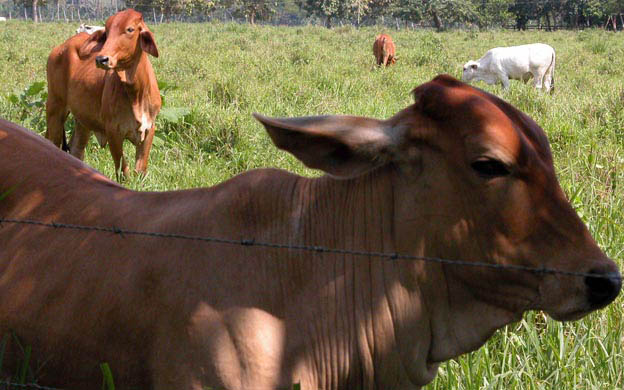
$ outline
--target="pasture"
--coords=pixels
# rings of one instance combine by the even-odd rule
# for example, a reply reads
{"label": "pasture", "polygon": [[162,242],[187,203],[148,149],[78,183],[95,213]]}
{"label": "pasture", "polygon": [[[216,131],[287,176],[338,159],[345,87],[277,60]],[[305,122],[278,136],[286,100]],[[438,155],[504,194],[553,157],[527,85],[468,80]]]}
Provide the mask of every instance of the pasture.
{"label": "pasture", "polygon": [[[386,69],[373,69],[372,43],[379,30],[372,28],[271,27],[230,24],[151,24],[161,56],[157,59],[151,58],[158,80],[171,87],[162,91],[168,114],[159,116],[147,177],[133,176],[122,184],[141,191],[169,190],[213,185],[243,171],[260,167],[278,167],[306,175],[316,175],[285,153],[275,149],[264,130],[251,116],[252,111],[271,116],[295,116],[329,114],[348,114],[386,118],[413,102],[410,90],[442,72],[460,77],[463,62],[480,58],[490,47],[538,42],[549,43],[557,52],[554,95],[540,94],[529,85],[513,80],[509,91],[479,83],[475,85],[499,95],[535,119],[548,133],[562,187],[602,248],[623,267],[624,243],[624,45],[620,34],[597,31],[567,32],[444,32],[388,30],[396,45],[398,63]],[[574,323],[558,323],[539,313],[530,313],[520,322],[499,331],[483,348],[442,365],[437,378],[426,390],[528,389],[622,389],[624,385],[624,304],[621,298],[607,308]],[[43,134],[45,130],[45,109],[40,105],[41,93],[19,99],[20,93],[36,82],[45,81],[45,62],[51,49],[75,32],[76,25],[9,21],[0,27],[0,116]],[[85,153],[85,162],[112,178],[115,173],[109,153],[92,140]],[[125,155],[132,159],[134,148],[126,142]]]}

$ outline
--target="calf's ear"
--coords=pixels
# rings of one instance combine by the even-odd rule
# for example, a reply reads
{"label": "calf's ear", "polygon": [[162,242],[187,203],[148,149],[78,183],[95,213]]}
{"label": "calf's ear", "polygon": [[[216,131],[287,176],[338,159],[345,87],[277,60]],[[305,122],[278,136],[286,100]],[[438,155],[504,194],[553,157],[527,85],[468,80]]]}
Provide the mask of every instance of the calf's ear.
{"label": "calf's ear", "polygon": [[145,30],[140,33],[140,41],[141,49],[154,57],[158,57],[159,55],[154,36],[152,32],[148,30]]}
{"label": "calf's ear", "polygon": [[253,116],[264,125],[276,146],[291,153],[310,168],[320,169],[333,176],[340,178],[348,178],[357,176],[390,162],[396,149],[396,142],[392,134],[392,129],[383,121],[370,118],[347,116],[324,116],[289,118],[270,118],[257,114]]}
{"label": "calf's ear", "polygon": [[86,57],[95,51],[99,51],[105,42],[106,40],[106,34],[105,30],[98,30],[90,35],[86,41],[81,46],[78,53],[80,58]]}

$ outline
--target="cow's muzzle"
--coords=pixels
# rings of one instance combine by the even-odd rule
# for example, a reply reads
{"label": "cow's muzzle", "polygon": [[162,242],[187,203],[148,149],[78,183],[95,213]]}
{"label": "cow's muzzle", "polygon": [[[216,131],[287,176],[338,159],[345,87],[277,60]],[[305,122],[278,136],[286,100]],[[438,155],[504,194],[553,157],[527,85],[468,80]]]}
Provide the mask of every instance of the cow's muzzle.
{"label": "cow's muzzle", "polygon": [[97,56],[95,59],[96,66],[99,68],[108,70],[109,68],[110,70],[110,58],[107,56]]}
{"label": "cow's muzzle", "polygon": [[585,284],[587,288],[588,297],[587,297],[592,309],[597,309],[605,306],[614,300],[620,292],[622,284],[621,275],[617,272],[606,272],[599,270],[591,270],[589,274],[596,274],[596,276],[585,276]]}

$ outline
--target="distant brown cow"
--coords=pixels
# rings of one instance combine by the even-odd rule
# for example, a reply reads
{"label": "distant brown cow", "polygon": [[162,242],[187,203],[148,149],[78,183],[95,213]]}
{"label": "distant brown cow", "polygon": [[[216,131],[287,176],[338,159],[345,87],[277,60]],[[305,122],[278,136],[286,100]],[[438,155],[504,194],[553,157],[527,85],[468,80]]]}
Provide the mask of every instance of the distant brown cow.
{"label": "distant brown cow", "polygon": [[159,57],[153,34],[144,23],[141,13],[128,9],[108,18],[105,29],[88,34],[82,33],[75,35],[59,46],[53,49],[48,59],[47,72],[49,93],[47,103],[47,128],[46,137],[58,146],[65,143],[64,123],[70,111],[76,119],[76,128],[69,147],[71,154],[82,159],[92,130],[103,148],[108,143],[117,175],[121,169],[124,175],[128,175],[128,167],[123,155],[123,139],[129,139],[136,147],[135,171],[140,172],[146,171],[155,128],[154,123],[161,106],[161,99],[155,75],[147,54]]}
{"label": "distant brown cow", "polygon": [[396,62],[395,51],[395,45],[390,36],[386,34],[381,34],[376,37],[373,47],[373,52],[378,66],[385,65],[383,66],[388,66]]}
{"label": "distant brown cow", "polygon": [[[441,362],[480,347],[496,329],[522,318],[526,310],[543,310],[557,320],[575,320],[610,303],[619,293],[622,281],[616,264],[601,251],[559,187],[546,134],[533,120],[498,98],[443,75],[413,90],[416,102],[387,120],[350,116],[270,118],[257,115],[275,144],[310,166],[328,173],[311,179],[272,168],[249,171],[211,188],[145,193],[125,189],[21,127],[0,120],[0,335],[10,331],[33,350],[32,364],[42,385],[75,390],[101,388],[100,362],[109,362],[118,389],[193,390],[205,389],[254,390],[287,389],[300,382],[302,390],[419,389],[433,379]],[[58,227],[61,223],[160,233],[143,235]],[[462,260],[473,266],[442,264],[394,255]],[[33,220],[50,226],[16,223],[7,219]],[[503,266],[529,267],[536,272],[497,268]],[[547,269],[584,274],[550,273]],[[385,253],[385,258],[364,252]],[[491,266],[474,266],[475,260]],[[233,241],[208,241],[208,237]]]}

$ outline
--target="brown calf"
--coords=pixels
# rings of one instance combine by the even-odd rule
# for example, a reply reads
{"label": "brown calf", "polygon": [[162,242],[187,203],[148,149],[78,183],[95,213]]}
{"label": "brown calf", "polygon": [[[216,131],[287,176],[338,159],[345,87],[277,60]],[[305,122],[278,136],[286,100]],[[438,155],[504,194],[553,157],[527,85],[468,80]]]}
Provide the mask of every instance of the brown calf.
{"label": "brown calf", "polygon": [[378,66],[385,65],[383,66],[388,66],[396,62],[395,51],[395,45],[390,36],[386,34],[381,34],[376,37],[373,47],[373,52]]}
{"label": "brown calf", "polygon": [[[110,363],[118,389],[285,389],[299,382],[302,389],[419,389],[433,379],[441,362],[479,347],[501,326],[520,319],[525,310],[543,310],[558,320],[575,320],[610,303],[619,294],[621,279],[616,264],[601,251],[559,187],[546,135],[536,123],[504,101],[445,76],[414,89],[415,103],[386,120],[348,116],[273,118],[258,116],[277,147],[287,150],[309,166],[329,173],[321,178],[306,178],[276,169],[252,170],[211,188],[145,194],[127,190],[20,127],[0,120],[0,247],[0,335],[10,329],[33,350],[32,367],[43,361],[39,383],[66,389],[93,389],[101,386],[98,363]],[[357,254],[349,250],[400,254],[587,273],[581,275],[461,266]],[[186,239],[7,223],[7,218],[230,239],[229,244]],[[253,242],[346,249],[341,252],[254,246]]]}
{"label": "brown calf", "polygon": [[47,63],[48,88],[46,137],[59,147],[65,141],[64,123],[69,113],[73,114],[76,120],[76,128],[69,146],[70,153],[82,160],[91,132],[94,132],[101,146],[108,144],[115,166],[116,173],[128,174],[128,166],[123,155],[122,143],[126,138],[136,146],[136,156],[135,171],[146,172],[149,154],[155,131],[155,119],[161,107],[161,99],[155,75],[147,54],[159,57],[153,35],[144,22],[141,14],[129,8],[108,18],[105,29],[89,34],[85,33],[77,34],[52,50]]}

